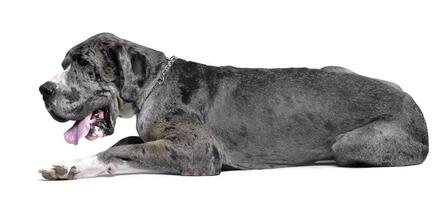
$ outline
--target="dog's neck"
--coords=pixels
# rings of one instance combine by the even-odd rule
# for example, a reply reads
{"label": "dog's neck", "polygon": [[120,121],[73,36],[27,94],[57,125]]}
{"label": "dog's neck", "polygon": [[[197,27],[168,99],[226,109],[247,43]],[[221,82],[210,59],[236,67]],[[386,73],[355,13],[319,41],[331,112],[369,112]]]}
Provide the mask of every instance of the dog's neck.
{"label": "dog's neck", "polygon": [[140,101],[135,104],[140,106],[137,108],[141,108],[142,106],[147,100],[151,94],[157,90],[157,86],[158,87],[164,83],[173,64],[177,57],[173,56],[170,58],[166,59],[166,63],[161,64],[159,68],[159,73],[154,77],[152,82],[140,93]]}
{"label": "dog's neck", "polygon": [[121,90],[118,104],[120,117],[130,117],[134,115],[139,111],[146,100],[156,89],[160,85],[164,82],[170,67],[171,67],[175,59],[174,57],[168,59],[163,53],[149,48],[135,45],[130,47],[135,50],[127,50],[127,54],[131,61],[126,64],[123,70],[124,84]]}

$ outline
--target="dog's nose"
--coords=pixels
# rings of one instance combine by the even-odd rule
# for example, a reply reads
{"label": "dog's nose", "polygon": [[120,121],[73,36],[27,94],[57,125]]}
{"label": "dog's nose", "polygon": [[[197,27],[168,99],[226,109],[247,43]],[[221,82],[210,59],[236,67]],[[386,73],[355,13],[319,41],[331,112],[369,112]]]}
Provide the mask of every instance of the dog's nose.
{"label": "dog's nose", "polygon": [[43,85],[42,84],[39,88],[40,93],[42,94],[44,98],[46,98],[50,96],[54,93],[57,86],[56,84],[50,81],[47,81],[49,82],[45,82]]}

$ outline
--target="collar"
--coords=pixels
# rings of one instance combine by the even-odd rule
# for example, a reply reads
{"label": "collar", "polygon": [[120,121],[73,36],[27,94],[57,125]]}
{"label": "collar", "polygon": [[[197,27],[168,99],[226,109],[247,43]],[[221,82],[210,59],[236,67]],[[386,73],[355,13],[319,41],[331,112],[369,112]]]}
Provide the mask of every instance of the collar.
{"label": "collar", "polygon": [[167,58],[167,62],[160,73],[159,73],[157,78],[152,87],[148,92],[146,96],[143,101],[142,105],[141,105],[140,109],[152,93],[157,86],[162,85],[167,77],[171,67],[172,67],[174,63],[177,58],[178,57],[173,56],[169,58]]}
{"label": "collar", "polygon": [[165,80],[167,76],[170,69],[174,63],[177,58],[174,56],[173,56],[168,59],[167,58],[167,63],[164,67],[164,68],[158,76],[159,76],[154,86],[153,87],[150,92],[151,92],[156,85],[161,85]]}

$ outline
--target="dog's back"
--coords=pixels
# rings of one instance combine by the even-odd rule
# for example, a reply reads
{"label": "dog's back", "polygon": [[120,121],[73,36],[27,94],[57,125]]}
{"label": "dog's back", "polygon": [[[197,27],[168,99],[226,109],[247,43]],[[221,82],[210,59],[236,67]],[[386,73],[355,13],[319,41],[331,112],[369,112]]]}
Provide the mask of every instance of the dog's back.
{"label": "dog's back", "polygon": [[189,76],[191,82],[199,86],[190,92],[190,96],[185,98],[190,100],[187,104],[198,110],[207,126],[211,129],[216,138],[224,144],[227,157],[227,163],[239,168],[267,168],[288,165],[297,165],[325,159],[333,159],[334,155],[331,148],[338,135],[363,126],[377,120],[397,116],[404,111],[404,98],[411,98],[397,87],[383,81],[366,77],[350,72],[301,68],[254,69],[227,67],[213,67],[186,61],[181,68],[182,74]]}

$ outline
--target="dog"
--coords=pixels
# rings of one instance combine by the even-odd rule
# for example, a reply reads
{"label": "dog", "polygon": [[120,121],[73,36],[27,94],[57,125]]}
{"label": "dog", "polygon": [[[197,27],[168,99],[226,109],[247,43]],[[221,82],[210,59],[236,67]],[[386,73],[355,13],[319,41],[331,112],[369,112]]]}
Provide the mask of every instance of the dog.
{"label": "dog", "polygon": [[319,161],[332,160],[339,166],[352,167],[356,166],[383,167],[417,165],[424,161],[428,153],[428,134],[423,114],[412,98],[397,85],[390,82],[362,76],[342,67],[330,66],[319,69],[301,68],[238,68],[230,66],[214,67],[173,57],[167,58],[164,53],[137,44],[108,33],[99,33],[69,50],[62,63],[64,71],[39,87],[47,110],[54,119],[60,122],[75,121],[74,125],[64,134],[66,142],[77,145],[82,137],[92,140],[112,134],[118,117],[128,118],[136,115],[136,128],[139,136],[124,138],[108,149],[93,156],[56,165],[39,171],[46,180],[60,180],[93,177],[105,174],[132,173],[154,170],[165,173],[192,176],[217,175],[226,170],[251,169],[263,169],[312,164]]}

